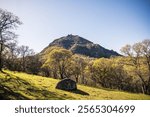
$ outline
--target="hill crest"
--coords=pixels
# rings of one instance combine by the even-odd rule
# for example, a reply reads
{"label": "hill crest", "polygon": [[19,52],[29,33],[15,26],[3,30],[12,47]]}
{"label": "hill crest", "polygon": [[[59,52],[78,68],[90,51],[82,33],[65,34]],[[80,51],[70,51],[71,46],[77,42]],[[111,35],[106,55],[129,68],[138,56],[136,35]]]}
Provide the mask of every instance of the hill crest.
{"label": "hill crest", "polygon": [[91,57],[97,58],[104,57],[108,58],[112,56],[117,56],[121,55],[116,52],[112,50],[107,49],[103,47],[98,44],[94,44],[94,43],[84,38],[77,35],[74,35],[70,34],[66,36],[64,36],[54,40],[53,42],[49,44],[49,46],[44,49],[44,50],[49,47],[55,46],[62,47],[71,51],[76,54],[79,54]]}

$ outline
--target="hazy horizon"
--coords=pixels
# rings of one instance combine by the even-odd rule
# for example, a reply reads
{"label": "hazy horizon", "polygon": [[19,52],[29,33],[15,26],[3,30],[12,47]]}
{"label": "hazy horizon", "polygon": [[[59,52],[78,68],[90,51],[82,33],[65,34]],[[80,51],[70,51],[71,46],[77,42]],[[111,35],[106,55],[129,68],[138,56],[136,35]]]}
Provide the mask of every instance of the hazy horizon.
{"label": "hazy horizon", "polygon": [[0,8],[5,9],[10,12],[18,16],[23,23],[23,25],[19,26],[15,32],[19,35],[18,39],[19,45],[27,45],[31,48],[35,50],[35,52],[39,52],[47,46],[55,39],[65,36],[69,34],[78,35],[95,43],[95,44],[99,44],[104,47],[108,49],[112,49],[115,51],[119,52],[120,48],[126,44],[132,44],[141,41],[145,39],[150,39],[150,0],[87,0],[43,0],[29,0],[31,1],[23,0],[0,0]]}

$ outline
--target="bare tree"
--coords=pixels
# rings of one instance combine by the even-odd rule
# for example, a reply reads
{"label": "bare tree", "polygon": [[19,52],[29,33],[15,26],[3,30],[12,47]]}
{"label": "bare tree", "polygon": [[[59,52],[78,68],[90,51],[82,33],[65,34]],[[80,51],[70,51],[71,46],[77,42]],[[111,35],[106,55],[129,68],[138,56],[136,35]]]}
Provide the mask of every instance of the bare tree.
{"label": "bare tree", "polygon": [[6,47],[4,51],[7,51],[7,54],[6,52],[4,53],[3,51],[3,57],[5,57],[3,61],[4,63],[4,67],[5,67],[11,70],[16,70],[17,62],[18,60],[17,59],[19,54],[17,50],[18,48],[17,43],[18,42],[14,40],[13,42],[7,44],[7,49]]}
{"label": "bare tree", "polygon": [[2,71],[3,63],[2,53],[3,53],[5,46],[6,48],[8,43],[16,38],[16,34],[10,30],[17,28],[19,24],[20,26],[22,23],[17,16],[16,16],[10,12],[6,11],[7,10],[0,9],[0,71]]}
{"label": "bare tree", "polygon": [[18,55],[17,48],[18,50],[17,41],[15,40],[12,42],[7,44],[7,46],[9,50],[11,55],[11,59],[14,60],[14,57],[15,59]]}
{"label": "bare tree", "polygon": [[31,56],[34,55],[34,52],[31,48],[30,50],[28,46],[21,45],[23,46],[20,46],[18,50],[20,54],[20,57],[22,61],[21,62],[22,67],[22,71],[26,71],[26,58],[27,56]]}

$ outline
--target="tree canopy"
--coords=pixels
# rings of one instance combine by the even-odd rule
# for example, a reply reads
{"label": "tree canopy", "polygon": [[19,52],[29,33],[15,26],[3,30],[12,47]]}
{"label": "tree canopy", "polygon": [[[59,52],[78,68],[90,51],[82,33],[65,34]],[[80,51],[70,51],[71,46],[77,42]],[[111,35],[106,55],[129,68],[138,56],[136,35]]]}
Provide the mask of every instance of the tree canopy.
{"label": "tree canopy", "polygon": [[18,26],[19,25],[23,24],[22,23],[17,16],[16,16],[12,13],[2,9],[0,9],[0,71],[2,70],[3,64],[3,59],[2,55],[4,50],[4,48],[9,47],[8,44],[9,43],[11,43],[17,36],[12,30],[16,29]]}

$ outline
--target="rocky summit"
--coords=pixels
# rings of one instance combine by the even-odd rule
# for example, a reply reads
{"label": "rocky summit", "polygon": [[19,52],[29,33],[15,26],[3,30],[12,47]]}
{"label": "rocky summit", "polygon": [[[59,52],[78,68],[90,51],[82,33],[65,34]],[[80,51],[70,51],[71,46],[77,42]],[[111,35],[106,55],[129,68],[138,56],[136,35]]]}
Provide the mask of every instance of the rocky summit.
{"label": "rocky summit", "polygon": [[103,47],[98,44],[95,44],[92,42],[77,35],[73,35],[71,34],[66,36],[65,36],[54,40],[53,42],[49,44],[49,46],[45,48],[45,49],[49,47],[55,46],[62,47],[71,51],[76,54],[79,54],[91,57],[97,58],[104,57],[108,58],[112,56],[117,56],[121,55],[116,52],[112,50],[107,49]]}

